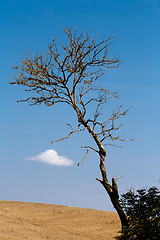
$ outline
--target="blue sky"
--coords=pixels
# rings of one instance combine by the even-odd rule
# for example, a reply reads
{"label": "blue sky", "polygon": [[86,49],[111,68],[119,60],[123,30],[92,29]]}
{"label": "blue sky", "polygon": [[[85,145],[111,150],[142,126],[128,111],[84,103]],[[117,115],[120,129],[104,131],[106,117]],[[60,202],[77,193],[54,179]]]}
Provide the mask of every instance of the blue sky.
{"label": "blue sky", "polygon": [[[98,39],[108,36],[117,35],[111,47],[111,54],[117,53],[123,61],[118,69],[107,71],[101,85],[120,94],[120,102],[127,107],[134,105],[124,120],[123,132],[128,137],[137,137],[134,141],[123,144],[123,149],[108,147],[106,163],[109,179],[121,176],[118,183],[120,193],[124,193],[130,187],[137,188],[155,186],[160,187],[160,146],[159,142],[160,134],[160,84],[159,80],[160,74],[159,66],[160,18],[160,0],[132,0],[124,1],[90,0],[86,1],[68,0],[64,1],[52,0],[30,0],[26,1],[14,0],[0,0],[0,64],[1,68],[0,79],[1,83],[0,94],[0,108],[1,112],[0,123],[0,167],[1,171],[0,178],[0,200],[10,200],[40,202],[99,209],[113,211],[113,208],[102,186],[96,181],[96,177],[100,177],[98,156],[91,152],[85,162],[78,167],[76,165],[83,157],[84,151],[79,147],[90,140],[87,135],[75,134],[68,140],[51,144],[51,141],[68,133],[68,129],[65,124],[69,122],[73,123],[76,119],[74,113],[67,106],[58,105],[53,108],[44,106],[30,106],[25,103],[19,103],[15,102],[24,96],[23,88],[9,85],[9,76],[13,71],[10,64],[16,65],[19,61],[19,57],[23,57],[27,48],[33,53],[43,51],[54,35],[58,43],[65,42],[63,26],[75,28],[80,32],[89,30],[91,34],[98,35]],[[42,162],[32,157],[38,156],[50,149],[54,150],[52,153],[65,158],[74,162],[68,166],[58,166],[53,163]]]}

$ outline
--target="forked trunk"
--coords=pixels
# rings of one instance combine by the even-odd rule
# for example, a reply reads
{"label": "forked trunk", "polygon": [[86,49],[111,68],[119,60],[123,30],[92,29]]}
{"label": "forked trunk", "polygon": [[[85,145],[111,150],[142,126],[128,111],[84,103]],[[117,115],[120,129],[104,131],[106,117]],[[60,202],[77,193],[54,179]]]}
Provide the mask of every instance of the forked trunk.
{"label": "forked trunk", "polygon": [[107,178],[105,164],[105,156],[100,151],[100,169],[102,176],[103,180],[97,179],[103,186],[107,192],[110,198],[113,205],[119,216],[121,222],[122,230],[124,227],[128,227],[128,222],[127,217],[122,208],[119,201],[119,197],[117,184],[115,179],[113,177],[112,180],[112,185],[109,183]]}
{"label": "forked trunk", "polygon": [[[106,189],[106,186],[105,188],[106,190],[109,195],[110,198],[113,205],[119,216],[121,222],[122,230],[124,227],[128,227],[128,221],[126,215],[123,210],[119,202],[119,200],[118,191],[117,194],[114,194],[114,192],[111,192]],[[112,181],[114,179],[113,177]]]}

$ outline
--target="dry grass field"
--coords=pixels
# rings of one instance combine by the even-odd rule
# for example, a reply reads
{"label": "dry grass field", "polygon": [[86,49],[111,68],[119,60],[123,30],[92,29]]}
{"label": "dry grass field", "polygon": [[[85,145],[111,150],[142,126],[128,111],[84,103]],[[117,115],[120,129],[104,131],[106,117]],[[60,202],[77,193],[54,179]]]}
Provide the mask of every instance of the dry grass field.
{"label": "dry grass field", "polygon": [[117,233],[120,229],[120,222],[116,213],[96,210],[86,209],[71,207],[61,206],[48,204],[44,204],[30,203],[20,202],[0,201],[0,240],[23,240],[27,239],[36,240],[46,240],[44,239],[55,240],[63,239],[66,240],[90,240],[88,239],[97,240],[111,240]]}

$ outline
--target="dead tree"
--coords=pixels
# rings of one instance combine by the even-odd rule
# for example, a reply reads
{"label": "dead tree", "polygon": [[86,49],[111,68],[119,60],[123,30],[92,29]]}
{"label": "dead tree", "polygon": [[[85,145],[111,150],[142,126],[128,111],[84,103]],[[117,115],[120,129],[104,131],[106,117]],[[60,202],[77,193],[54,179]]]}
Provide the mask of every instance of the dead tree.
{"label": "dead tree", "polygon": [[[62,45],[59,49],[54,38],[52,40],[44,54],[38,54],[33,56],[27,52],[26,54],[26,58],[22,59],[19,66],[12,66],[17,71],[16,75],[12,77],[10,84],[15,84],[24,86],[25,91],[30,92],[30,97],[19,101],[28,102],[33,105],[44,103],[48,106],[53,106],[57,103],[67,103],[75,112],[77,117],[78,123],[77,129],[74,129],[69,123],[70,131],[68,136],[62,138],[54,141],[53,142],[69,138],[74,132],[87,131],[96,144],[96,148],[91,146],[84,146],[86,149],[86,153],[83,159],[77,164],[79,165],[87,156],[89,150],[93,150],[99,155],[100,163],[100,168],[102,179],[96,179],[102,184],[109,196],[113,205],[117,212],[121,221],[122,226],[128,226],[127,218],[119,202],[119,197],[117,184],[115,178],[112,178],[112,183],[109,182],[105,165],[106,151],[104,146],[109,145],[115,145],[115,140],[127,141],[117,134],[122,125],[123,124],[118,125],[117,123],[121,117],[125,116],[128,110],[122,110],[122,105],[120,105],[111,113],[110,117],[101,122],[100,118],[102,105],[106,104],[110,100],[118,98],[117,93],[96,85],[97,80],[104,75],[104,69],[115,68],[119,67],[120,61],[116,55],[112,58],[109,57],[109,47],[113,40],[113,38],[104,39],[99,41],[85,33],[78,34],[76,30],[72,31],[71,29],[65,28],[64,31],[68,38],[68,44]],[[94,114],[88,117],[88,110],[90,105],[95,106],[94,110],[95,110]]]}

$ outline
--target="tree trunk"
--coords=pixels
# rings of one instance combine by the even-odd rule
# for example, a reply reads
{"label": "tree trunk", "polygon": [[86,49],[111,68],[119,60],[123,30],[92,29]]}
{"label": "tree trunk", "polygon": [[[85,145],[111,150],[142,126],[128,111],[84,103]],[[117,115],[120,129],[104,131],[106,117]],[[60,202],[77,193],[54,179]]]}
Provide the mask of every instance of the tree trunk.
{"label": "tree trunk", "polygon": [[100,156],[100,169],[102,176],[103,180],[97,179],[103,186],[107,192],[110,198],[113,205],[119,216],[121,222],[122,230],[124,227],[128,227],[128,222],[127,217],[122,208],[119,201],[119,197],[117,184],[115,179],[113,177],[112,180],[112,185],[109,183],[107,178],[105,164],[105,158],[104,154],[100,152],[99,154]]}
{"label": "tree trunk", "polygon": [[101,142],[98,137],[98,136],[92,129],[84,119],[81,113],[77,110],[77,114],[79,123],[86,127],[89,133],[91,134],[99,149],[98,154],[99,152],[100,160],[100,169],[102,177],[103,180],[97,179],[103,186],[107,192],[110,198],[112,203],[118,214],[121,222],[122,228],[123,229],[124,227],[128,227],[128,221],[126,215],[123,210],[120,204],[119,199],[118,189],[116,181],[113,177],[112,180],[112,186],[109,182],[107,178],[107,175],[105,165],[105,160],[106,152]]}
{"label": "tree trunk", "polygon": [[122,230],[124,227],[128,227],[128,221],[126,215],[123,210],[119,202],[119,196],[114,194],[114,192],[111,192],[107,191],[107,190],[105,187],[106,190],[109,195],[110,198],[112,203],[118,214],[121,222]]}

